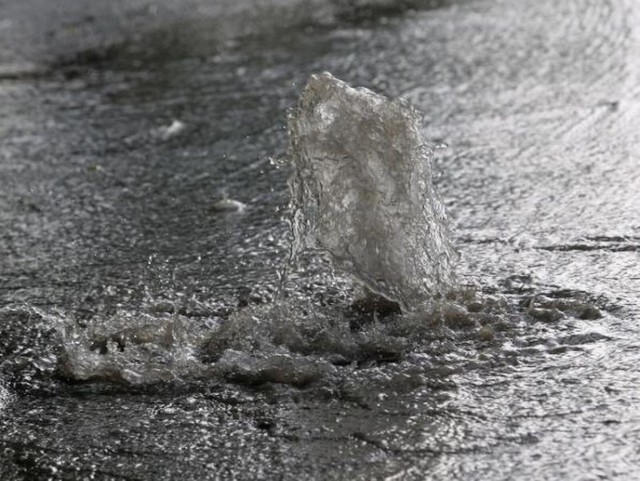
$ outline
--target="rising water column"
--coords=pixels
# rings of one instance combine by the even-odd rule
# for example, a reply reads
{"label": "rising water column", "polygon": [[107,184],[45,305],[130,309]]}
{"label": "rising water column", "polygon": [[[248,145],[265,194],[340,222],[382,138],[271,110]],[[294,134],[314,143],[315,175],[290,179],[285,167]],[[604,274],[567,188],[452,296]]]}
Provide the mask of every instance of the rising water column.
{"label": "rising water column", "polygon": [[290,113],[288,127],[290,140],[289,155],[293,169],[289,184],[291,194],[292,258],[309,249],[327,252],[336,268],[348,272],[372,291],[400,304],[403,310],[415,310],[435,295],[449,289],[453,280],[453,263],[458,258],[450,239],[448,225],[443,205],[432,184],[432,150],[422,137],[420,131],[420,114],[404,100],[390,100],[365,88],[353,88],[327,73],[311,76],[301,95],[297,107]]}

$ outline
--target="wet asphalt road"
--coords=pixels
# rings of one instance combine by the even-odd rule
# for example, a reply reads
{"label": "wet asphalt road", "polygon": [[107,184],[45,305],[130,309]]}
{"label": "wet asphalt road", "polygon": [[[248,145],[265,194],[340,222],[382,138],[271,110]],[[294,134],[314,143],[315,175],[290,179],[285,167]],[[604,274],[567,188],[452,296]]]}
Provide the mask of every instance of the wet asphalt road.
{"label": "wet asphalt road", "polygon": [[[638,322],[640,211],[639,207],[640,25],[637,4],[623,0],[519,1],[404,2],[400,9],[381,2],[174,2],[0,1],[0,346],[0,478],[13,479],[633,479],[640,465],[639,436]],[[163,322],[177,312],[204,328],[226,318],[243,303],[269,303],[288,243],[280,212],[287,201],[286,170],[278,160],[286,151],[285,117],[310,73],[321,70],[392,96],[404,96],[424,112],[425,136],[448,146],[437,153],[437,185],[446,202],[462,258],[459,272],[463,281],[512,301],[505,335],[485,344],[462,330],[401,362],[360,367],[349,378],[300,389],[272,382],[255,387],[219,379],[180,379],[151,387],[60,381],[54,372],[59,341],[49,326],[56,315],[79,325],[91,322],[118,325],[140,318]],[[603,313],[601,317],[531,309],[538,294],[570,304],[586,297]],[[216,201],[228,196],[249,206],[243,215],[217,210]],[[186,126],[178,136],[165,133],[176,118]],[[336,287],[322,282],[310,283],[309,291]],[[299,277],[315,279],[311,267]]]}

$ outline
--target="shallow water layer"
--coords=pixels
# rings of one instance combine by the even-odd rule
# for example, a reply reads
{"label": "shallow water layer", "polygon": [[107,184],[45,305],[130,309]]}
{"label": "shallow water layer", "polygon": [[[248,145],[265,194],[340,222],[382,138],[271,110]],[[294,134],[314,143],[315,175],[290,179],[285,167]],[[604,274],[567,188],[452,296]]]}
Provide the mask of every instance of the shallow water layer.
{"label": "shallow water layer", "polygon": [[[191,29],[163,21],[152,31],[110,47],[68,56],[33,75],[0,79],[0,478],[5,479],[228,479],[632,479],[640,466],[638,397],[640,250],[639,150],[640,12],[635,2],[619,0],[524,1],[477,1],[411,3],[394,10],[365,5],[352,13],[277,29],[266,20],[252,34],[223,42],[207,33],[205,16]],[[460,257],[460,289],[419,316],[405,316],[373,301],[363,302],[349,280],[334,276],[325,258],[311,255],[301,260],[278,299],[279,269],[286,258],[290,239],[282,217],[288,200],[285,119],[310,73],[323,70],[391,97],[403,96],[424,112],[423,135],[437,145],[434,184],[444,198]]]}

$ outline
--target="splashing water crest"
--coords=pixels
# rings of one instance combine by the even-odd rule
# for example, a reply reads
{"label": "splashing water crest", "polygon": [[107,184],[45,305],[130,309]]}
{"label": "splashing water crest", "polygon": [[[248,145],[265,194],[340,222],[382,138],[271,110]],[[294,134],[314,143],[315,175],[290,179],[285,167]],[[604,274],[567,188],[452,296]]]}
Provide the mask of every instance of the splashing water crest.
{"label": "splashing water crest", "polygon": [[[327,73],[311,76],[289,121],[291,174],[289,181],[290,196],[291,261],[310,254],[312,266],[296,277],[292,272],[287,282],[295,284],[284,298],[248,300],[237,303],[212,299],[181,307],[187,296],[175,291],[175,301],[147,296],[139,309],[108,308],[85,321],[70,313],[29,308],[13,313],[18,327],[24,317],[41,319],[35,331],[43,352],[12,353],[0,367],[9,379],[41,380],[44,386],[52,376],[77,382],[98,381],[135,386],[213,378],[255,385],[267,382],[302,387],[313,385],[356,392],[373,382],[397,392],[433,382],[442,372],[451,373],[452,366],[508,363],[531,346],[512,346],[510,339],[532,328],[529,321],[543,325],[568,319],[585,321],[584,329],[589,330],[588,320],[600,317],[600,311],[587,298],[578,294],[541,296],[529,287],[518,287],[515,297],[483,294],[468,287],[455,287],[453,265],[458,256],[452,245],[443,205],[432,185],[432,150],[420,136],[419,113],[403,101],[392,101],[363,88],[355,89]],[[327,255],[333,265],[376,294],[359,298],[351,283],[333,276],[322,259]],[[58,332],[59,348],[54,356],[51,349],[51,325]],[[558,348],[563,343],[541,341],[539,351]]]}
{"label": "splashing water crest", "polygon": [[311,77],[289,119],[290,155],[294,172],[289,181],[292,207],[291,223],[294,237],[291,254],[294,260],[304,249],[315,249],[328,252],[334,265],[351,274],[372,291],[400,304],[404,310],[415,310],[433,296],[450,288],[453,283],[453,264],[457,256],[450,239],[444,207],[432,184],[432,148],[421,138],[419,113],[404,101],[391,101],[364,88],[354,89],[326,72]]}
{"label": "splashing water crest", "polygon": [[118,312],[107,321],[95,322],[84,328],[62,316],[53,319],[61,335],[64,350],[58,361],[58,374],[66,378],[78,381],[99,380],[136,385],[172,381],[183,378],[199,378],[205,376],[207,369],[196,357],[197,342],[202,338],[202,331],[198,332],[194,321],[173,315],[162,318],[142,313]]}

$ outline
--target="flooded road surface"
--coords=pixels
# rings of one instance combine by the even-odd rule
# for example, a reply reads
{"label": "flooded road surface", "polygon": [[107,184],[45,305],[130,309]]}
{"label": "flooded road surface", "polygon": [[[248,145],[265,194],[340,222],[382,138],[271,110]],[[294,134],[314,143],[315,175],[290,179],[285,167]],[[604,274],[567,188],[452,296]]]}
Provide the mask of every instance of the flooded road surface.
{"label": "flooded road surface", "polygon": [[[193,3],[193,14],[179,16],[169,1],[141,9],[140,24],[131,12],[113,21],[96,9],[71,25],[58,23],[65,9],[51,16],[51,36],[25,27],[21,43],[3,52],[0,74],[0,479],[298,479],[633,480],[640,467],[640,308],[640,130],[640,4],[630,0],[518,0],[319,2],[311,9],[291,0],[269,14],[251,2],[239,2],[234,11]],[[402,315],[389,306],[361,305],[350,279],[333,274],[322,256],[308,254],[284,281],[278,276],[288,257],[290,234],[282,218],[289,199],[286,118],[310,74],[321,70],[391,97],[404,97],[424,113],[423,135],[436,145],[434,185],[444,199],[459,254],[459,289],[420,315]],[[0,2],[0,40],[32,17],[11,2]],[[87,36],[85,47],[72,40]]]}

